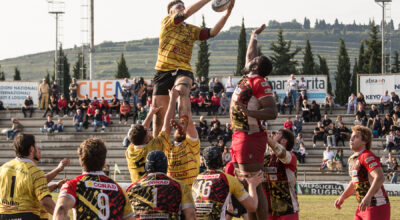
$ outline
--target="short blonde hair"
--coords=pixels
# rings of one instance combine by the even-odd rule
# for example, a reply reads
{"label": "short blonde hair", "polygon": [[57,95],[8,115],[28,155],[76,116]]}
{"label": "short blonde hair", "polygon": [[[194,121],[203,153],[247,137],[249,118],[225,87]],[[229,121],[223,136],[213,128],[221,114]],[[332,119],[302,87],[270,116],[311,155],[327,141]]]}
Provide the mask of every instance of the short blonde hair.
{"label": "short blonde hair", "polygon": [[372,133],[370,129],[364,126],[358,125],[357,125],[352,128],[353,133],[354,132],[362,134],[361,135],[362,141],[365,141],[366,143],[366,149],[370,150],[372,145]]}

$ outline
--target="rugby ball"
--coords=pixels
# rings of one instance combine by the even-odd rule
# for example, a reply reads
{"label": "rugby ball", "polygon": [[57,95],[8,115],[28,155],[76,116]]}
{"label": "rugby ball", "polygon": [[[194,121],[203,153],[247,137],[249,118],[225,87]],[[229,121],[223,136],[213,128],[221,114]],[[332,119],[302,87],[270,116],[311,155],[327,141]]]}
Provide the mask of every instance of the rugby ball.
{"label": "rugby ball", "polygon": [[221,12],[226,10],[229,6],[231,1],[229,0],[212,0],[212,9],[217,12]]}

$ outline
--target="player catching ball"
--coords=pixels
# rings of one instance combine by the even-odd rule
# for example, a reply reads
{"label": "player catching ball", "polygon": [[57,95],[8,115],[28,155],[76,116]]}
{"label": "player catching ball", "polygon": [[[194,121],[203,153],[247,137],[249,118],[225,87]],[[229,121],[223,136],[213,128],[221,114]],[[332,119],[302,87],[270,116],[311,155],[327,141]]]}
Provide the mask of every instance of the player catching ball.
{"label": "player catching ball", "polygon": [[338,209],[340,209],[345,199],[356,193],[356,198],[359,204],[354,217],[355,220],[373,220],[377,219],[382,220],[390,220],[390,205],[388,197],[383,185],[384,181],[384,177],[382,167],[379,158],[370,151],[372,143],[372,134],[371,130],[363,126],[358,125],[352,128],[352,134],[350,140],[350,147],[354,154],[348,159],[349,171],[351,180],[348,186],[339,198],[335,201],[334,206]]}

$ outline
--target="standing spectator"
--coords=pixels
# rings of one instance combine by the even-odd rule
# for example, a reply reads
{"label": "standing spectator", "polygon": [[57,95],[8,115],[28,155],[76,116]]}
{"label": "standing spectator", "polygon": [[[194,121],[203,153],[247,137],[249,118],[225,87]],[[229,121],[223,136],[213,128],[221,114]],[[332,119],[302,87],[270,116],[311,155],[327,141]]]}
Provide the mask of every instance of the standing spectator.
{"label": "standing spectator", "polygon": [[311,114],[310,107],[307,103],[307,100],[303,100],[301,108],[302,112],[302,118],[303,118],[305,122],[309,122],[311,119]]}
{"label": "standing spectator", "polygon": [[200,92],[199,85],[198,86],[197,82],[193,82],[193,84],[190,91],[190,95],[193,95],[197,98],[198,97]]}
{"label": "standing spectator", "polygon": [[[383,114],[384,112],[384,107],[390,107],[391,102],[391,98],[388,94],[388,90],[387,89],[384,93],[384,94],[380,99],[380,113]],[[389,112],[391,111],[389,108]]]}
{"label": "standing spectator", "polygon": [[122,94],[123,98],[126,98],[124,99],[129,100],[129,98],[131,87],[131,83],[130,83],[128,78],[125,78],[123,83],[122,84]]}
{"label": "standing spectator", "polygon": [[382,118],[381,120],[379,113],[374,119],[372,125],[372,134],[374,138],[377,138],[381,136],[382,134],[382,124],[383,126]]}
{"label": "standing spectator", "polygon": [[100,108],[101,111],[105,110],[108,114],[109,111],[109,107],[110,108],[108,101],[103,97],[101,97]]}
{"label": "standing spectator", "polygon": [[391,130],[393,125],[393,121],[389,114],[385,114],[385,117],[383,121],[383,127],[381,123],[382,129],[382,133],[383,135],[388,134],[390,130]]}
{"label": "standing spectator", "polygon": [[[316,146],[316,142],[317,140],[324,141],[324,143],[326,143],[325,133],[325,129],[322,123],[323,122],[319,122],[318,121],[317,126],[314,130],[313,141],[313,148],[317,147]],[[323,144],[325,145],[327,144]]]}
{"label": "standing spectator", "polygon": [[305,95],[307,95],[307,83],[304,79],[304,77],[301,77],[299,82],[298,83],[298,89],[300,93],[304,91]]}
{"label": "standing spectator", "polygon": [[293,131],[296,137],[302,130],[303,121],[298,114],[297,116],[296,114],[295,119],[293,123]]}
{"label": "standing spectator", "polygon": [[58,119],[54,126],[54,129],[56,133],[62,132],[64,127],[64,125],[62,119]]}
{"label": "standing spectator", "polygon": [[321,116],[319,103],[318,105],[314,99],[311,104],[310,110],[311,116],[311,121],[316,122],[321,120]]}
{"label": "standing spectator", "polygon": [[121,125],[122,118],[125,118],[125,123],[124,123],[126,126],[129,117],[130,115],[130,110],[131,112],[130,106],[127,101],[124,101],[122,105],[120,107],[120,117],[119,122]]}
{"label": "standing spectator", "polygon": [[331,151],[329,146],[327,146],[325,151],[323,153],[323,157],[321,166],[320,170],[322,170],[326,168],[328,168],[328,170],[332,170],[333,169],[332,162],[333,164],[334,152]]}
{"label": "standing spectator", "polygon": [[306,101],[306,105],[307,103],[308,98],[305,91],[301,91],[300,97],[299,95],[297,102],[296,109],[297,114],[298,114],[302,106],[304,101]]}
{"label": "standing spectator", "polygon": [[136,124],[142,124],[146,118],[147,116],[147,111],[143,108],[145,107],[140,107],[138,112],[138,116],[137,119],[138,117]]}
{"label": "standing spectator", "polygon": [[40,129],[42,133],[52,133],[54,130],[54,126],[55,124],[53,120],[52,119],[51,115],[47,115],[47,120],[44,124],[43,128]]}
{"label": "standing spectator", "polygon": [[342,142],[343,146],[345,146],[344,141],[346,141],[348,137],[349,137],[351,132],[350,131],[347,127],[346,128],[343,122],[340,122],[339,125],[338,129],[338,133],[337,142],[343,141]]}
{"label": "standing spectator", "polygon": [[400,108],[400,100],[399,96],[392,91],[391,93],[390,108],[391,109],[392,109],[397,106],[399,106]]}
{"label": "standing spectator", "polygon": [[6,136],[7,140],[14,140],[14,138],[16,135],[17,134],[23,130],[23,126],[19,121],[19,119],[15,118],[11,118],[12,125],[11,129],[7,129],[6,132]]}
{"label": "standing spectator", "polygon": [[281,101],[279,95],[275,92],[277,91],[274,91],[273,96],[276,104],[277,110],[278,113],[281,109]]}
{"label": "standing spectator", "polygon": [[39,91],[40,107],[41,110],[46,109],[48,106],[49,98],[50,88],[45,79],[43,79],[42,82],[39,87]]}
{"label": "standing spectator", "polygon": [[46,117],[48,112],[51,111],[51,115],[52,117],[55,111],[58,116],[59,112],[59,111],[57,107],[58,102],[57,101],[54,96],[51,96],[50,99],[50,103],[49,103],[47,108],[43,116],[42,116],[43,118]]}
{"label": "standing spectator", "polygon": [[207,121],[204,116],[200,116],[199,124],[200,130],[201,128],[201,133],[199,133],[200,139],[206,137],[208,134],[208,126]]}
{"label": "standing spectator", "polygon": [[61,111],[63,112],[63,116],[66,117],[68,112],[67,103],[67,99],[66,101],[65,97],[63,93],[58,101],[57,106],[57,107],[60,113]]}
{"label": "standing spectator", "polygon": [[192,112],[196,112],[196,115],[199,115],[198,99],[195,95],[196,94],[191,93],[189,99],[191,104],[191,108]]}
{"label": "standing spectator", "polygon": [[212,94],[214,90],[215,81],[215,77],[212,77],[209,82],[208,84],[209,88],[209,94]]}
{"label": "standing spectator", "polygon": [[290,78],[288,81],[288,91],[290,94],[291,99],[292,97],[292,105],[296,105],[297,91],[298,87],[297,80],[295,78],[294,74],[292,74],[291,73]]}
{"label": "standing spectator", "polygon": [[288,91],[286,94],[286,95],[281,106],[281,113],[284,114],[285,114],[285,108],[289,108],[289,114],[292,114],[293,104],[293,99],[291,95],[292,93]]}
{"label": "standing spectator", "polygon": [[334,106],[334,101],[332,95],[329,93],[327,93],[327,97],[326,95],[324,103],[325,107],[325,114],[328,114],[328,109],[330,110],[330,114],[334,113],[333,112]]}
{"label": "standing spectator", "polygon": [[208,94],[206,97],[205,101],[204,99],[204,104],[205,112],[206,110],[208,116],[212,115],[211,114],[212,106],[212,99],[210,95]]}
{"label": "standing spectator", "polygon": [[101,114],[100,109],[96,109],[95,111],[93,123],[94,127],[94,132],[97,132],[97,126],[102,125],[102,112]]}
{"label": "standing spectator", "polygon": [[218,93],[214,92],[213,94],[212,101],[212,109],[213,115],[217,115],[218,113],[218,111],[220,107],[220,97],[218,97]]}
{"label": "standing spectator", "polygon": [[322,123],[325,129],[326,128],[332,123],[332,121],[326,113],[324,116],[324,120],[323,118]]}
{"label": "standing spectator", "polygon": [[52,95],[54,98],[58,100],[60,92],[60,87],[57,82],[57,81],[56,79],[53,83],[52,88],[51,86]]}
{"label": "standing spectator", "polygon": [[77,97],[77,93],[78,85],[75,78],[73,78],[72,81],[73,82],[69,85],[70,97],[76,98]]}
{"label": "standing spectator", "polygon": [[32,116],[32,114],[34,110],[33,102],[31,98],[32,97],[28,95],[26,100],[24,102],[24,106],[22,108],[22,112],[24,116],[25,119],[26,117],[26,112],[27,110],[31,112],[30,113],[29,117],[31,118]]}
{"label": "standing spectator", "polygon": [[357,97],[353,94],[355,93],[351,93],[351,94],[348,99],[347,108],[347,114],[350,114],[351,108],[355,109],[354,110],[354,114],[356,114],[357,108]]}
{"label": "standing spectator", "polygon": [[283,128],[288,130],[293,131],[293,128],[292,130],[293,126],[293,123],[290,118],[291,117],[287,117],[286,121],[284,123]]}
{"label": "standing spectator", "polygon": [[230,100],[226,95],[226,93],[222,93],[221,96],[220,105],[221,103],[219,110],[218,108],[218,112],[221,116],[222,113],[222,115],[226,115],[228,112],[229,114]]}
{"label": "standing spectator", "polygon": [[205,111],[205,99],[203,95],[201,94],[200,93],[198,100],[197,98],[198,111]]}
{"label": "standing spectator", "polygon": [[334,125],[333,123],[330,123],[328,127],[327,127],[325,131],[326,133],[326,141],[328,146],[331,147],[336,147],[336,140],[337,130]]}
{"label": "standing spectator", "polygon": [[225,84],[226,93],[226,97],[230,100],[232,96],[235,89],[235,85],[232,81],[232,76],[229,76],[227,82]]}
{"label": "standing spectator", "polygon": [[221,94],[223,91],[224,93],[224,87],[222,83],[220,82],[218,77],[216,77],[215,80],[213,91],[215,94],[216,92],[219,98]]}
{"label": "standing spectator", "polygon": [[73,125],[75,129],[77,132],[82,130],[83,124],[84,115],[81,110],[82,109],[78,109],[77,108],[76,113],[73,118]]}
{"label": "standing spectator", "polygon": [[104,132],[106,127],[111,123],[110,113],[109,115],[108,113],[104,108],[102,111],[102,132]]}
{"label": "standing spectator", "polygon": [[114,110],[116,113],[116,117],[120,116],[118,115],[120,108],[120,102],[118,98],[117,98],[115,94],[114,93],[113,98],[110,105],[110,113],[112,116]]}
{"label": "standing spectator", "polygon": [[343,149],[341,148],[339,148],[336,153],[333,159],[333,168],[337,170],[339,172],[341,172],[344,166]]}
{"label": "standing spectator", "polygon": [[67,114],[69,117],[71,112],[72,112],[72,116],[73,115],[76,109],[75,110],[76,105],[75,104],[75,99],[77,98],[73,98],[71,95],[70,98],[70,99],[67,106]]}
{"label": "standing spectator", "polygon": [[200,95],[203,95],[201,96],[205,97],[207,96],[209,92],[209,87],[206,79],[203,75],[201,78],[200,87]]}

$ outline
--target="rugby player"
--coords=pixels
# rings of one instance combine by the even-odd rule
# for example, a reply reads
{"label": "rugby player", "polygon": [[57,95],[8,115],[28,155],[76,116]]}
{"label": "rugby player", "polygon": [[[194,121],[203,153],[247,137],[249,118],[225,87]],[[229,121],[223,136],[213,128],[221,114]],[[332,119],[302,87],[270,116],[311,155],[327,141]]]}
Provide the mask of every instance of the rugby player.
{"label": "rugby player", "polygon": [[145,167],[146,171],[146,174],[136,182],[130,185],[127,190],[127,193],[131,203],[136,219],[178,219],[182,211],[185,219],[191,220],[195,220],[195,215],[193,201],[190,188],[185,183],[176,180],[166,175],[168,164],[165,154],[161,151],[152,151],[147,155]]}
{"label": "rugby player", "polygon": [[[186,9],[182,0],[173,0],[168,5],[167,9],[168,15],[162,20],[159,41],[158,56],[155,68],[157,72],[154,77],[154,86],[153,95],[155,106],[167,106],[168,102],[168,90],[176,84],[176,89],[180,91],[179,106],[179,113],[181,117],[189,115],[190,109],[189,93],[194,80],[192,67],[190,63],[194,42],[200,40],[206,40],[217,35],[223,27],[229,17],[234,6],[235,0],[231,0],[230,6],[223,17],[218,21],[214,27],[210,29],[206,28],[202,28],[183,22],[207,4],[211,0],[199,0]],[[160,132],[166,110],[161,108],[154,118],[154,124],[153,137],[157,136]],[[187,121],[184,122],[183,126],[187,126]]]}
{"label": "rugby player", "polygon": [[[243,78],[238,84],[234,92],[231,103],[230,113],[230,117],[233,131],[231,153],[233,162],[235,166],[236,176],[250,175],[254,175],[263,169],[264,154],[267,142],[267,136],[263,131],[260,120],[274,120],[277,116],[277,109],[275,103],[271,86],[265,79],[270,73],[272,69],[272,65],[269,59],[264,56],[257,56],[257,39],[259,34],[266,28],[264,24],[252,32],[246,56],[246,65],[243,71]],[[268,214],[265,208],[267,204],[266,200],[261,184],[257,189],[259,201],[259,206],[257,210],[257,219],[266,219]],[[248,213],[252,220],[256,218],[254,214]],[[242,183],[246,186],[245,182]]]}
{"label": "rugby player", "polygon": [[350,140],[350,148],[354,153],[348,160],[349,172],[351,180],[348,186],[339,198],[335,201],[334,206],[338,209],[340,209],[345,199],[346,199],[355,193],[357,201],[359,204],[354,217],[355,220],[373,220],[377,219],[382,220],[390,220],[390,205],[388,196],[383,185],[384,181],[384,176],[380,159],[374,154],[370,150],[372,146],[372,133],[370,129],[363,126],[357,125],[352,128],[352,134]]}
{"label": "rugby player", "polygon": [[263,180],[263,174],[261,171],[256,175],[250,178],[245,178],[249,186],[249,193],[247,193],[242,184],[234,177],[223,172],[223,167],[222,154],[217,146],[211,146],[203,149],[203,156],[207,170],[199,175],[197,177],[192,187],[192,192],[196,208],[196,216],[198,220],[217,219],[225,219],[226,210],[232,195],[250,212],[254,212],[257,210],[258,202],[256,188]]}
{"label": "rugby player", "polygon": [[83,173],[75,178],[68,181],[62,186],[54,213],[54,219],[69,219],[68,211],[74,207],[74,219],[134,219],[132,210],[127,196],[124,190],[114,181],[105,175],[102,171],[106,161],[107,150],[103,140],[96,138],[91,138],[82,142],[77,151],[82,169]]}
{"label": "rugby player", "polygon": [[44,172],[36,166],[36,161],[40,161],[40,148],[35,141],[35,137],[31,134],[18,134],[13,143],[16,158],[6,163],[0,167],[0,219],[19,219],[40,220],[40,210],[42,206],[48,213],[53,214],[55,204],[53,202]]}
{"label": "rugby player", "polygon": [[297,198],[296,187],[297,159],[295,155],[292,151],[295,140],[294,134],[290,130],[280,129],[276,134],[268,139],[268,152],[272,152],[270,154],[266,154],[264,160],[264,173],[266,180],[263,185],[267,195],[269,214],[268,220],[295,220],[299,219],[298,215],[299,207]]}

